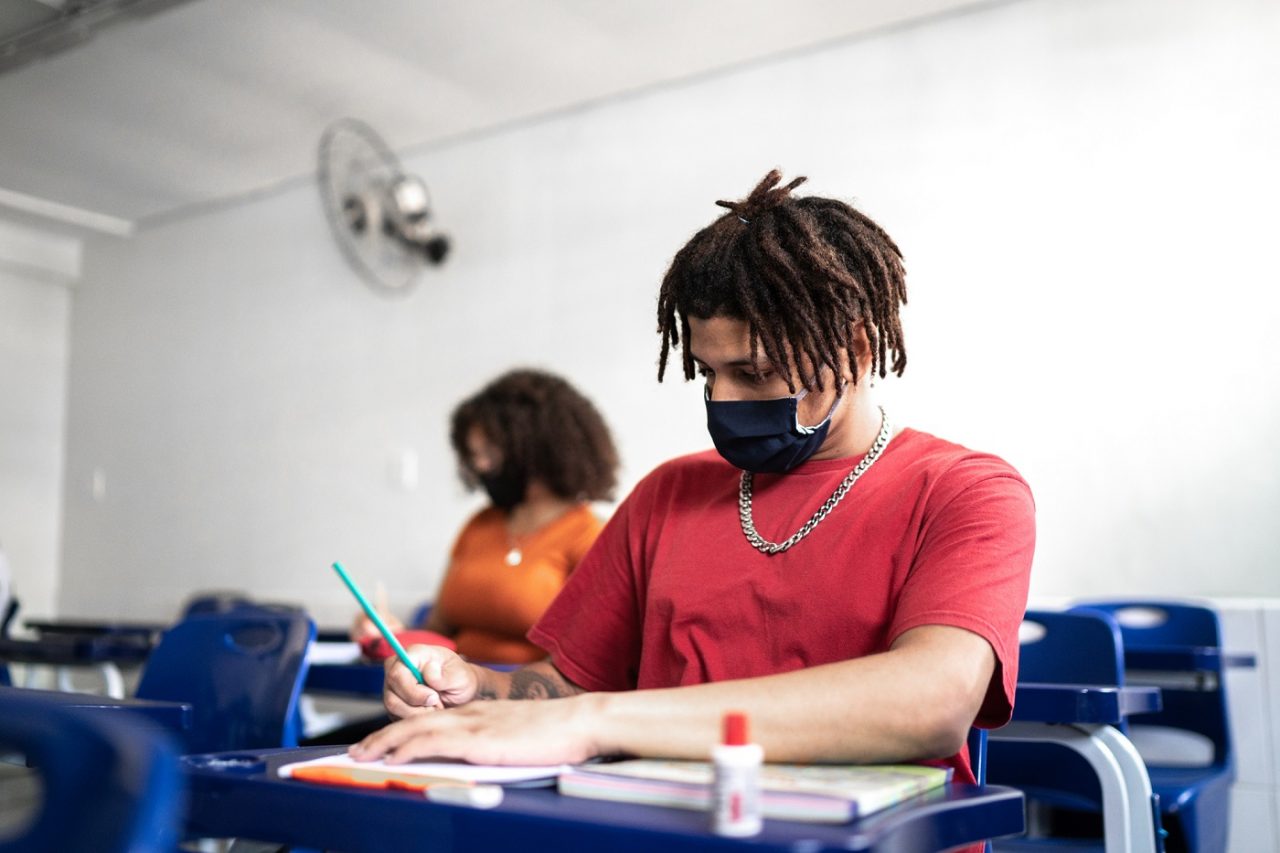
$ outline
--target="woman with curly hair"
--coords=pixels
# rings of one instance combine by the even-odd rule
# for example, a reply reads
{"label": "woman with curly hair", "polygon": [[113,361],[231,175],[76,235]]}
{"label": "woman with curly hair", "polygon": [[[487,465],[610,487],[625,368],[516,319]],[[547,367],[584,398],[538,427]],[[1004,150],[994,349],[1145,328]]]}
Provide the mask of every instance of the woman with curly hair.
{"label": "woman with curly hair", "polygon": [[[465,484],[483,488],[491,503],[468,520],[454,543],[444,580],[423,627],[453,639],[459,654],[476,661],[495,663],[527,663],[545,658],[547,653],[524,636],[559,592],[602,528],[588,502],[611,499],[619,460],[609,430],[595,406],[564,379],[546,372],[521,368],[502,375],[457,406],[451,417],[451,440]],[[378,633],[370,621],[361,616],[353,632],[357,639]],[[393,630],[403,627],[392,620]]]}

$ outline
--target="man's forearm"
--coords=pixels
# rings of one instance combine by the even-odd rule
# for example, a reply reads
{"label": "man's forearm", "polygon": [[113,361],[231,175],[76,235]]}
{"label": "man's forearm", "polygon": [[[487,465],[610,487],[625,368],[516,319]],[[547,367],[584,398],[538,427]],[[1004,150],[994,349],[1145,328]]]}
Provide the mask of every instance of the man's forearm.
{"label": "man's forearm", "polygon": [[911,641],[888,653],[776,675],[675,688],[588,695],[576,701],[587,703],[590,735],[598,754],[623,753],[648,757],[705,758],[709,744],[719,742],[721,717],[726,710],[743,710],[750,715],[754,740],[762,745],[769,761],[880,763],[946,757],[959,749],[978,709],[991,675],[994,658],[984,639],[960,630],[928,628],[908,632]]}
{"label": "man's forearm", "polygon": [[544,699],[561,698],[582,694],[584,690],[570,681],[549,661],[540,661],[509,672],[501,672],[473,664],[477,678],[476,700],[510,699]]}

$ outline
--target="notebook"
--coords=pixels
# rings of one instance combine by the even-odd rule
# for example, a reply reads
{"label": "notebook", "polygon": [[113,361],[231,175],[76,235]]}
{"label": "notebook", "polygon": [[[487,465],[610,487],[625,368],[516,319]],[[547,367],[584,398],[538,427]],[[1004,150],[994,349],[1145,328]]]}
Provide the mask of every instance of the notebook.
{"label": "notebook", "polygon": [[454,761],[414,762],[406,764],[388,765],[381,761],[358,762],[343,753],[305,761],[292,763],[279,767],[278,776],[322,784],[421,791],[437,785],[465,785],[488,784],[530,786],[549,786],[555,783],[557,776],[569,769],[569,765],[531,766],[503,766],[477,765]]}
{"label": "notebook", "polygon": [[[913,765],[809,765],[765,764],[761,770],[762,811],[765,818],[822,823],[842,823],[871,814],[920,793],[941,787],[951,778],[952,769]],[[558,789],[563,795],[708,811],[711,804],[712,767],[708,762],[637,759],[610,763],[568,767],[558,778]]]}

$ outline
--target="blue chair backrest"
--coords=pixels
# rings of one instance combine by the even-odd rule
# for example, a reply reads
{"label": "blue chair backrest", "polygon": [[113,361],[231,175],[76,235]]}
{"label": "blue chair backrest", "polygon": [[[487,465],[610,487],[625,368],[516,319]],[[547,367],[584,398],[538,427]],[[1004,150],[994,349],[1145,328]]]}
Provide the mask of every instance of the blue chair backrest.
{"label": "blue chair backrest", "polygon": [[180,838],[179,826],[185,807],[185,787],[178,766],[178,748],[166,733],[144,719],[125,712],[69,708],[10,690],[0,700],[0,749],[19,751],[40,775],[42,796],[38,811],[19,834],[0,839],[0,853],[30,853],[34,851],[98,851],[104,853],[148,853],[174,850]]}
{"label": "blue chair backrest", "polygon": [[197,594],[188,600],[184,606],[181,619],[197,615],[225,613],[244,606],[252,606],[252,600],[242,593],[234,592],[209,592]]}
{"label": "blue chair backrest", "polygon": [[228,613],[190,616],[166,632],[146,663],[136,694],[138,698],[188,702],[194,706],[194,724],[186,743],[186,752],[206,752],[297,745],[296,708],[306,674],[308,648],[315,635],[315,626],[303,612],[278,608],[241,607]]}
{"label": "blue chair backrest", "polygon": [[[1221,634],[1217,613],[1207,606],[1157,601],[1122,600],[1087,603],[1071,611],[1105,612],[1117,620],[1126,648],[1173,646],[1221,647]],[[1216,689],[1180,688],[1170,684],[1161,684],[1162,711],[1133,718],[1136,724],[1165,726],[1197,733],[1211,741],[1214,748],[1214,764],[1231,767],[1234,763],[1225,691],[1219,678]]]}
{"label": "blue chair backrest", "polygon": [[1019,681],[1065,684],[1086,684],[1115,686],[1123,684],[1123,642],[1120,627],[1110,615],[1100,611],[1079,608],[1069,612],[1029,610],[1024,616],[1018,675]]}
{"label": "blue chair backrest", "polygon": [[[1119,686],[1124,683],[1123,644],[1119,626],[1108,613],[1083,609],[1072,612],[1030,610],[1025,613],[1020,637],[1018,680],[1022,682]],[[1087,762],[1060,746],[1050,743],[997,741],[988,746],[988,768],[991,779],[997,783],[1022,788],[1029,796],[1074,808],[1091,809],[1101,802],[1101,790],[1096,775]]]}
{"label": "blue chair backrest", "polygon": [[425,601],[415,608],[410,618],[409,627],[414,628],[420,628],[425,626],[433,608],[433,601]]}
{"label": "blue chair backrest", "polygon": [[1104,611],[1117,620],[1126,644],[1133,647],[1169,645],[1219,647],[1221,643],[1219,621],[1216,614],[1211,608],[1195,604],[1136,600],[1090,602],[1071,608],[1072,612],[1079,610]]}

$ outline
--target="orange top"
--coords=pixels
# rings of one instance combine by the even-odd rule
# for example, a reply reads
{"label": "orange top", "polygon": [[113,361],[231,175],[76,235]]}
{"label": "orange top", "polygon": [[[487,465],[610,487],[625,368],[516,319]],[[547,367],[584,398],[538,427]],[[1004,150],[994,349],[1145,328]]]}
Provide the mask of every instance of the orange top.
{"label": "orange top", "polygon": [[[474,661],[501,663],[526,663],[546,658],[546,651],[526,640],[525,635],[549,605],[602,529],[602,523],[587,504],[579,504],[537,531],[513,542],[508,533],[505,512],[492,506],[480,511],[464,526],[454,546],[451,561],[434,606],[442,621],[453,630],[458,653]],[[522,556],[518,565],[509,565],[507,555],[517,546]]]}

